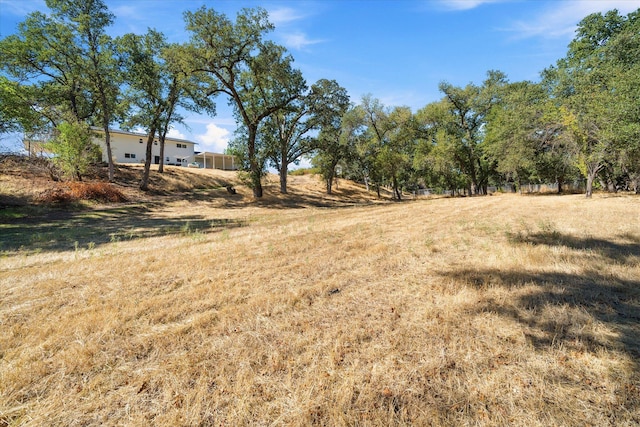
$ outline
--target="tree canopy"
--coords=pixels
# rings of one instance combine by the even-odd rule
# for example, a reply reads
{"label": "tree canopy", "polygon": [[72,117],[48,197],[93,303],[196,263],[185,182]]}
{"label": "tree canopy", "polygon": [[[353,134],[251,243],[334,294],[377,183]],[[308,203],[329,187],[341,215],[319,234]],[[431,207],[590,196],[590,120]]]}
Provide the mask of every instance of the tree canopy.
{"label": "tree canopy", "polygon": [[[185,28],[191,38],[183,44],[173,43],[160,32],[151,29],[144,35],[127,34],[114,39],[108,31],[115,18],[102,0],[45,0],[50,12],[31,12],[15,33],[0,40],[0,132],[50,133],[58,143],[49,145],[63,151],[61,142],[86,141],[79,130],[97,125],[106,136],[110,179],[114,179],[109,137],[109,127],[118,124],[125,128],[142,127],[148,134],[148,149],[156,137],[162,144],[172,124],[183,122],[185,110],[215,115],[215,101],[223,96],[233,108],[238,127],[229,150],[239,157],[254,196],[262,197],[262,178],[269,166],[280,174],[280,191],[286,194],[288,169],[306,155],[319,170],[330,194],[335,177],[344,175],[374,187],[379,195],[385,187],[393,198],[400,200],[404,192],[421,188],[473,195],[487,194],[490,185],[556,182],[559,193],[571,182],[582,181],[589,197],[595,187],[610,191],[625,189],[640,191],[640,9],[623,17],[617,10],[586,16],[579,24],[565,56],[541,72],[541,81],[511,81],[499,70],[488,70],[485,81],[458,86],[443,80],[438,87],[443,97],[414,112],[406,106],[386,106],[371,94],[362,97],[359,104],[352,104],[346,89],[334,80],[320,79],[309,87],[288,50],[269,39],[274,28],[264,8],[242,9],[233,20],[208,6],[184,13]],[[147,188],[150,157],[149,152],[141,186]],[[69,175],[80,177],[81,169]]]}

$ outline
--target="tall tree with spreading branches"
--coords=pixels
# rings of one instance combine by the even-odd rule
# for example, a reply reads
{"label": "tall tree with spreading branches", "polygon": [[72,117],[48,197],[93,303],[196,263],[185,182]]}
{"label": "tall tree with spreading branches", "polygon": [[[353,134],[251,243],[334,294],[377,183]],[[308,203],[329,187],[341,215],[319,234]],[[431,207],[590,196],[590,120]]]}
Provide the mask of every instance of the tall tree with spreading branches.
{"label": "tall tree with spreading branches", "polygon": [[249,175],[254,197],[259,198],[263,195],[261,179],[263,172],[256,150],[256,140],[260,126],[267,117],[285,108],[302,95],[306,89],[306,84],[300,71],[292,67],[293,60],[283,47],[263,38],[273,28],[264,9],[243,9],[232,23],[225,15],[203,7],[194,12],[185,12],[186,28],[191,34],[190,42],[184,47],[183,58],[207,96],[226,95],[233,106],[237,120],[246,128],[246,157],[249,164]]}

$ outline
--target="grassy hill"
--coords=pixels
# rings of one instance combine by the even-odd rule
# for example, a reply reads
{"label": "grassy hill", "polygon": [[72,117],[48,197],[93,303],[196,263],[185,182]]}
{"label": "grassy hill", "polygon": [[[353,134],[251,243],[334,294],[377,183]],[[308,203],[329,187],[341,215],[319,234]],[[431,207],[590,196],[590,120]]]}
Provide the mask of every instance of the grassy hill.
{"label": "grassy hill", "polygon": [[[267,198],[256,203],[230,173],[175,169],[160,180],[175,180],[172,192],[155,182],[153,193],[138,193],[133,182],[119,185],[129,202],[116,204],[92,203],[72,209],[24,206],[27,191],[12,199],[6,188],[22,188],[13,172],[0,174],[5,215],[0,217],[0,425],[523,425],[639,425],[640,409],[640,197],[518,196],[429,199],[398,203],[377,202],[354,183],[341,182],[334,197],[323,196],[322,182],[310,176],[292,177],[290,196],[279,196],[277,180],[267,186]],[[229,195],[222,184],[235,183],[241,194]]]}
{"label": "grassy hill", "polygon": [[[242,206],[256,204],[250,189],[243,185],[236,172],[228,171],[165,166],[165,172],[161,174],[157,173],[157,166],[153,164],[150,179],[150,191],[144,193],[138,189],[143,169],[142,165],[118,165],[113,189],[121,193],[130,202],[165,204],[175,200],[204,201],[221,206],[228,204],[235,206]],[[2,185],[0,192],[0,207],[19,206],[38,204],[50,205],[47,195],[62,191],[68,191],[72,183],[53,181],[47,161],[13,156],[0,156],[0,181]],[[289,175],[289,194],[281,195],[279,191],[279,180],[277,175],[269,174],[264,181],[265,196],[259,201],[259,205],[266,206],[273,204],[285,207],[306,206],[329,207],[367,203],[376,201],[373,194],[367,194],[362,186],[341,179],[334,187],[334,194],[330,196],[325,194],[324,184],[317,175]],[[98,183],[106,186],[107,172],[105,167],[95,167],[84,179],[84,184]],[[238,192],[234,195],[229,194],[225,188],[231,184]]]}

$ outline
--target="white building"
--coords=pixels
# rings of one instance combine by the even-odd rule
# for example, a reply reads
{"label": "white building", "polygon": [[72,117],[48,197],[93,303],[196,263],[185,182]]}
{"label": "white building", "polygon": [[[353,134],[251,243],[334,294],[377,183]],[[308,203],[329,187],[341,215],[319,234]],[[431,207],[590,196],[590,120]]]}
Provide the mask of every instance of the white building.
{"label": "white building", "polygon": [[[186,166],[190,163],[198,163],[200,167],[229,170],[237,170],[235,160],[233,156],[207,152],[203,153],[195,153],[195,147],[196,143],[186,140],[169,137],[165,139],[164,156],[164,165],[171,165]],[[116,130],[110,130],[110,141],[114,163],[145,163],[146,157],[147,135],[139,133]],[[107,162],[107,153],[104,132],[97,128],[92,128],[95,133],[94,142],[99,145],[102,152],[102,161]],[[151,164],[160,164],[160,146],[157,138],[153,141]]]}
{"label": "white building", "polygon": [[[146,159],[146,149],[147,135],[143,134],[118,130],[110,130],[110,140],[113,159],[115,163],[144,163]],[[164,165],[186,165],[193,160],[195,143],[189,141],[167,137],[165,140],[164,157]],[[100,146],[102,153],[102,160],[107,162],[107,153],[104,132],[99,129],[94,128],[94,143]],[[157,138],[153,142],[151,164],[160,164],[160,147]]]}

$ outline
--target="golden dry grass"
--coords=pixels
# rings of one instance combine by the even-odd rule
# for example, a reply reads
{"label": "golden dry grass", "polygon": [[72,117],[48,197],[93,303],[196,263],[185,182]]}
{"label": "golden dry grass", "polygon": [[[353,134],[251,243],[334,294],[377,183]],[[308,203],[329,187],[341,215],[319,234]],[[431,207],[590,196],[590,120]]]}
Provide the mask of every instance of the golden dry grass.
{"label": "golden dry grass", "polygon": [[[292,197],[276,196],[277,182],[265,201],[255,202],[240,194],[236,200],[213,188],[205,197],[169,198],[126,217],[95,216],[94,221],[133,221],[136,214],[146,217],[128,238],[95,240],[94,245],[56,246],[37,252],[25,247],[5,250],[0,261],[0,425],[503,425],[546,426],[559,425],[628,426],[640,424],[640,199],[636,197],[518,196],[424,200],[401,203],[373,203],[352,184],[342,184],[343,195],[322,198],[322,184],[307,177],[292,177]],[[174,227],[175,233],[157,232],[154,228]]]}

